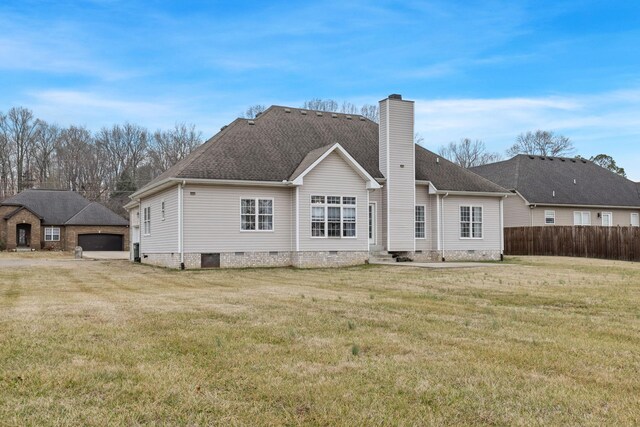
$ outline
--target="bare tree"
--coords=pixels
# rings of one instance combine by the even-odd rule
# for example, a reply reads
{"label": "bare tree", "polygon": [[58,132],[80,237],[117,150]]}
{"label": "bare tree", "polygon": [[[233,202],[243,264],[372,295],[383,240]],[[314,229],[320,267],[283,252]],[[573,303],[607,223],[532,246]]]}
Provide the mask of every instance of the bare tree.
{"label": "bare tree", "polygon": [[31,111],[22,107],[14,107],[5,115],[0,114],[0,131],[3,135],[4,140],[13,147],[14,161],[16,169],[17,192],[22,191],[30,180],[28,168],[29,155],[32,151],[32,147],[40,124],[39,120],[35,119]]}
{"label": "bare tree", "polygon": [[35,137],[33,148],[33,164],[36,166],[37,180],[40,185],[46,185],[51,184],[49,180],[51,176],[53,159],[61,134],[61,130],[57,125],[48,123],[41,121],[38,131]]}
{"label": "bare tree", "polygon": [[575,151],[575,147],[568,137],[556,134],[551,131],[538,130],[534,132],[531,131],[518,135],[515,144],[507,150],[507,155],[510,157],[520,154],[526,154],[544,156],[565,156],[572,155]]}
{"label": "bare tree", "polygon": [[302,108],[304,109],[320,111],[334,112],[338,112],[338,104],[335,100],[329,99],[324,100],[317,98],[315,98],[304,102]]}
{"label": "bare tree", "polygon": [[71,126],[62,131],[59,141],[59,145],[56,151],[57,156],[59,180],[59,188],[77,191],[87,188],[87,184],[96,187],[102,187],[101,183],[86,183],[87,171],[90,167],[88,158],[95,155],[93,140],[91,133],[84,127]]}
{"label": "bare tree", "polygon": [[256,104],[256,105],[251,106],[240,116],[248,119],[252,119],[255,118],[261,114],[266,110],[266,106],[260,104]]}
{"label": "bare tree", "polygon": [[149,156],[153,175],[151,178],[160,174],[186,157],[198,146],[202,143],[202,133],[197,131],[194,124],[176,123],[174,128],[166,131],[157,130],[154,134],[149,152]]}
{"label": "bare tree", "polygon": [[145,128],[128,122],[121,125],[114,125],[109,128],[104,127],[98,133],[96,137],[96,144],[99,151],[104,157],[104,159],[109,166],[107,185],[112,189],[126,170],[131,175],[131,179],[136,183],[137,175],[137,169],[145,159],[147,154],[149,137],[148,132]]}
{"label": "bare tree", "polygon": [[462,167],[467,168],[478,166],[499,161],[502,157],[497,153],[493,153],[488,151],[484,142],[480,140],[473,141],[467,137],[457,142],[451,142],[447,145],[440,148],[438,152],[442,157],[446,158]]}
{"label": "bare tree", "polygon": [[379,122],[379,109],[378,105],[368,104],[366,104],[361,107],[360,112],[361,115],[377,123]]}

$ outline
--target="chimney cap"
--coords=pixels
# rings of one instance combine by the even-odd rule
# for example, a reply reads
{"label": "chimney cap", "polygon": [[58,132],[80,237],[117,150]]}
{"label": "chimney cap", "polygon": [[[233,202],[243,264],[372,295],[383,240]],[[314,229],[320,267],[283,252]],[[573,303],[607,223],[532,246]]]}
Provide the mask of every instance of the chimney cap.
{"label": "chimney cap", "polygon": [[400,94],[392,94],[387,97],[390,99],[402,100],[402,95]]}

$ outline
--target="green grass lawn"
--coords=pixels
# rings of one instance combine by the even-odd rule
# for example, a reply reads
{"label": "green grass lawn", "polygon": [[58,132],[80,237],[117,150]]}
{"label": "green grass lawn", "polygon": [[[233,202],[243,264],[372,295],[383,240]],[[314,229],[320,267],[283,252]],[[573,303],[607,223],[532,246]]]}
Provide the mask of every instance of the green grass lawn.
{"label": "green grass lawn", "polygon": [[[439,425],[482,424],[515,425],[631,425],[640,423],[640,264],[578,259],[528,258],[512,260],[513,265],[442,271],[374,266],[317,270],[263,269],[179,272],[121,262],[66,261],[59,256],[44,267],[0,267],[0,425],[133,425],[137,424],[244,425]],[[16,255],[0,254],[1,261]]]}

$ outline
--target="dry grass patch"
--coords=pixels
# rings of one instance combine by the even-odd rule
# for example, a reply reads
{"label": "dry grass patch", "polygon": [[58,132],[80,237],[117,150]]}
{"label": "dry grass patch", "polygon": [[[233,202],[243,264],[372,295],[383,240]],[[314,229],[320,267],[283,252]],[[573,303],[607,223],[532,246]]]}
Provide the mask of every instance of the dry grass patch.
{"label": "dry grass patch", "polygon": [[127,424],[316,424],[320,425],[513,424],[629,425],[640,423],[640,265],[576,259],[525,258],[513,260],[518,266],[438,271],[377,266],[323,270],[263,269],[179,272],[120,262],[60,262],[37,268],[1,268],[0,278],[0,424]]}

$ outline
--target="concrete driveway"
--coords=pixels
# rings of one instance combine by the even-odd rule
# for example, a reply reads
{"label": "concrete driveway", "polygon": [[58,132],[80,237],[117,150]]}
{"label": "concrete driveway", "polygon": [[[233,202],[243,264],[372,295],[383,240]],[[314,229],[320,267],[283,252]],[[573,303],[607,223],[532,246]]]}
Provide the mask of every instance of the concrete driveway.
{"label": "concrete driveway", "polygon": [[129,260],[129,251],[90,251],[88,252],[83,252],[83,258],[87,259],[98,260]]}

